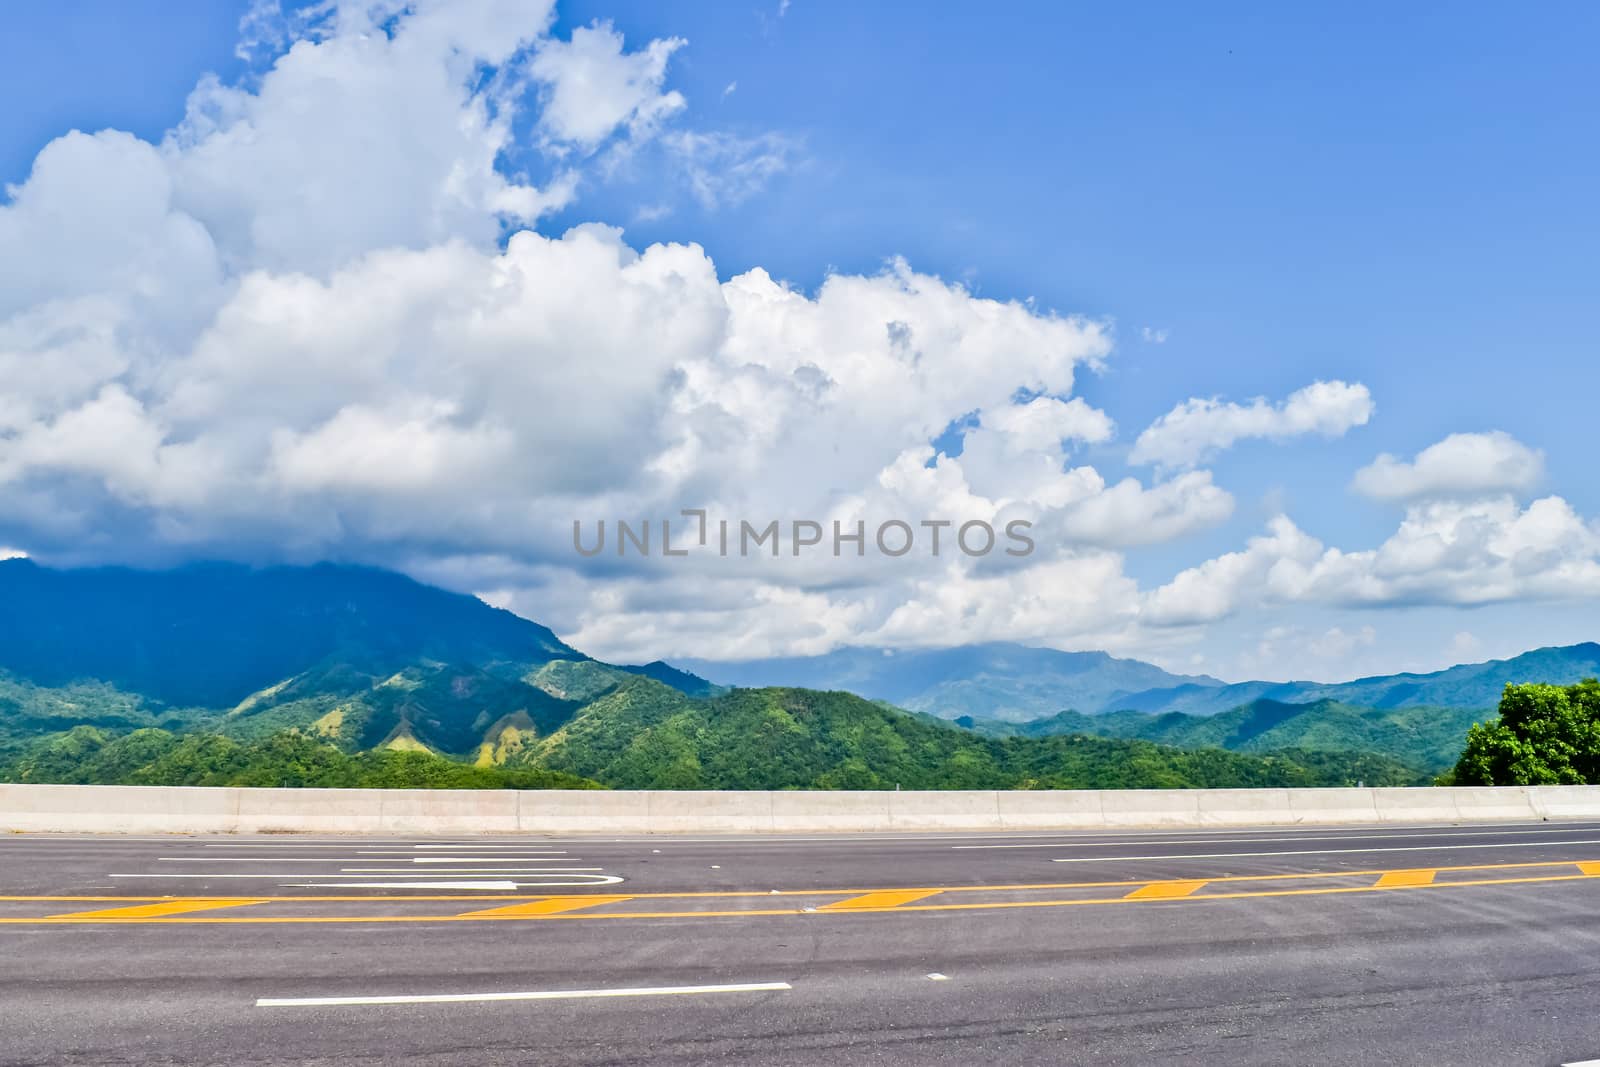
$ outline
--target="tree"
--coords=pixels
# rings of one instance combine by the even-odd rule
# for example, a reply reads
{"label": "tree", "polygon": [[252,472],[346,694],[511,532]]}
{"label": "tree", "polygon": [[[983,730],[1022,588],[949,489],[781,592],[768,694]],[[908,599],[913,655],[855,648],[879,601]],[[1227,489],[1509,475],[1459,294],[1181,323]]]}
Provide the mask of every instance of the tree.
{"label": "tree", "polygon": [[1498,721],[1474,725],[1468,732],[1467,743],[1453,774],[1456,785],[1600,784],[1600,683],[1591,678],[1569,687],[1544,684],[1507,685],[1500,701]]}

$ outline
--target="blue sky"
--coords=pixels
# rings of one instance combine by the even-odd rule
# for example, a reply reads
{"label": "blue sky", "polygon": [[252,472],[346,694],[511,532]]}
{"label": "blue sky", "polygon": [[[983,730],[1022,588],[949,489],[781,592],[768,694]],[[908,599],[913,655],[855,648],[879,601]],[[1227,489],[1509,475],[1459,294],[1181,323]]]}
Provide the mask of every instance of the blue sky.
{"label": "blue sky", "polygon": [[[1545,456],[1538,494],[1558,493],[1583,517],[1600,513],[1590,422],[1600,371],[1594,322],[1600,152],[1594,132],[1600,11],[1587,4],[1495,5],[1149,5],[1140,7],[1019,3],[975,18],[969,6],[937,5],[912,17],[901,5],[826,3],[562,3],[551,36],[609,19],[635,50],[654,38],[683,37],[667,77],[699,131],[779,139],[787,164],[745,199],[709,207],[661,174],[666,160],[647,145],[621,166],[586,176],[581,196],[536,223],[544,234],[596,219],[622,226],[631,246],[690,240],[704,247],[723,280],[757,266],[812,292],[832,273],[873,275],[892,257],[991,297],[1114,322],[1115,348],[1099,374],[1081,368],[1073,392],[1117,422],[1117,437],[1076,452],[1111,479],[1150,474],[1126,460],[1139,430],[1190,397],[1278,401],[1317,379],[1363,383],[1377,406],[1371,420],[1333,439],[1241,440],[1211,466],[1236,501],[1231,517],[1182,539],[1127,552],[1125,572],[1145,586],[1241,546],[1281,509],[1305,532],[1348,551],[1373,548],[1394,532],[1401,508],[1349,491],[1352,475],[1384,451],[1408,458],[1449,434],[1500,430]],[[206,71],[231,81],[247,73],[233,53],[244,3],[81,1],[11,7],[0,43],[0,179],[21,182],[44,143],[68,129],[123,128],[152,143],[182,118],[185,98]],[[1440,664],[1455,633],[1470,631],[1489,653],[1592,635],[1593,603],[1514,600],[1489,608],[1427,607],[1353,612],[1297,607],[1216,622],[1197,647],[1219,673],[1232,666],[1222,646],[1254,641],[1265,627],[1378,627],[1379,640],[1327,669]],[[505,153],[500,167],[545,180],[557,164],[530,139]]]}

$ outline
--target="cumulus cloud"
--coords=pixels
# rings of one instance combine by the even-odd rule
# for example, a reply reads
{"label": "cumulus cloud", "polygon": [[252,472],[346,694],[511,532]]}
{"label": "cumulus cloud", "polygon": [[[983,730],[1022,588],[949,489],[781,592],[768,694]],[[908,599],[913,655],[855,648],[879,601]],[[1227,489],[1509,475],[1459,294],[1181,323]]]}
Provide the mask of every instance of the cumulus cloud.
{"label": "cumulus cloud", "polygon": [[1363,495],[1382,500],[1404,500],[1444,496],[1477,496],[1526,491],[1536,486],[1544,475],[1543,453],[1528,447],[1502,431],[1453,434],[1421,451],[1410,463],[1386,452],[1354,475],[1353,487]]}
{"label": "cumulus cloud", "polygon": [[1374,411],[1372,399],[1365,385],[1321,380],[1297,391],[1276,406],[1263,397],[1244,405],[1205,398],[1191,398],[1160,417],[1138,436],[1129,460],[1136,464],[1155,464],[1176,468],[1196,466],[1242,439],[1261,438],[1280,440],[1311,433],[1334,438],[1368,422]]}
{"label": "cumulus cloud", "polygon": [[[756,267],[728,278],[696,243],[636,246],[607,224],[540,229],[617,150],[653,138],[708,208],[736,203],[793,164],[793,142],[681,129],[686,102],[667,82],[677,37],[632,49],[603,21],[554,39],[545,0],[351,0],[292,8],[256,3],[243,48],[256,67],[243,84],[200,83],[177,127],[155,144],[122,132],[69,133],[44,146],[0,213],[0,543],[55,563],[222,558],[363,560],[494,597],[598,654],[630,659],[801,654],[859,642],[910,645],[1003,639],[1137,652],[1183,628],[1261,603],[1477,602],[1598,590],[1596,532],[1560,500],[1460,499],[1413,492],[1403,528],[1376,551],[1340,553],[1281,518],[1248,544],[1146,591],[1126,572],[1127,552],[1213,527],[1234,513],[1234,497],[1197,463],[1240,438],[1341,433],[1372,415],[1365,387],[1320,381],[1277,404],[1190,400],[1144,431],[1133,450],[1154,476],[1109,478],[1088,461],[1117,434],[1113,420],[1077,394],[1080,376],[1112,351],[1105,322],[985,297],[896,258],[872,274],[835,274],[803,291]],[[1037,550],[1024,558],[945,554],[581,559],[571,548],[572,520],[671,518],[687,507],[736,520],[1029,522]],[[1411,484],[1443,484],[1427,452],[1407,467]],[[506,157],[517,155],[549,165],[542,174],[514,173]],[[1362,640],[1359,628],[1321,635],[1326,648]],[[964,426],[960,450],[936,447],[950,425]]]}
{"label": "cumulus cloud", "polygon": [[[574,177],[558,173],[542,184],[506,176],[496,165],[509,143],[520,100],[499,82],[482,86],[471,76],[483,65],[513,65],[528,56],[551,20],[551,0],[423,0],[410,9],[398,4],[339,3],[280,56],[252,89],[205,78],[191,95],[185,118],[160,145],[160,171],[169,185],[168,208],[203,229],[224,265],[239,273],[252,268],[325,274],[366,251],[390,247],[424,248],[451,239],[493,244],[503,224],[526,225],[571,200]],[[78,180],[102,190],[119,184],[120,173],[83,164],[73,168]],[[56,182],[39,182],[40,195],[60,187]],[[134,237],[138,232],[124,223],[117,228]]]}
{"label": "cumulus cloud", "polygon": [[1411,505],[1398,530],[1375,549],[1349,552],[1326,546],[1282,515],[1272,519],[1265,534],[1251,539],[1244,550],[1222,555],[1183,571],[1147,596],[1144,620],[1156,625],[1183,625],[1215,621],[1250,605],[1312,603],[1343,607],[1423,605],[1476,605],[1514,600],[1558,600],[1600,596],[1600,526],[1584,520],[1564,499],[1552,495],[1522,507],[1509,497],[1469,501],[1432,501]]}
{"label": "cumulus cloud", "polygon": [[[70,134],[48,145],[0,213],[0,364],[11,386],[0,403],[0,536],[55,562],[195,556],[364,559],[494,595],[609,655],[814,650],[867,635],[911,643],[953,633],[1058,640],[1095,631],[1114,641],[1136,606],[1119,551],[1210,525],[1230,513],[1233,499],[1201,471],[1164,481],[1108,480],[1071,453],[1114,437],[1113,420],[1073,394],[1078,373],[1111,351],[1104,323],[975,295],[897,259],[873,275],[835,275],[805,293],[757,268],[724,280],[702,248],[688,243],[633,248],[616,229],[594,223],[547,235],[534,224],[579,189],[567,162],[615,137],[636,138],[683,104],[663,80],[676,38],[631,52],[604,22],[553,40],[549,5],[528,0],[328,5],[291,17],[261,4],[251,50],[278,49],[247,85],[200,84],[180,125],[156,145],[122,133]],[[1036,559],[917,559],[579,560],[570,547],[571,521],[675,515],[686,506],[740,518],[1029,520],[1041,531]],[[783,145],[674,133],[671,150],[694,162],[707,202],[732,203],[766,180]],[[532,126],[561,159],[546,181],[505,174],[512,129]],[[972,416],[961,456],[938,455],[931,444],[951,422]]]}
{"label": "cumulus cloud", "polygon": [[544,88],[539,126],[553,142],[591,151],[621,126],[637,135],[651,131],[667,117],[685,108],[686,101],[679,91],[663,90],[669,58],[688,42],[676,37],[655,40],[640,52],[625,53],[623,36],[607,21],[575,29],[568,41],[551,40],[540,47],[529,66],[529,72]]}

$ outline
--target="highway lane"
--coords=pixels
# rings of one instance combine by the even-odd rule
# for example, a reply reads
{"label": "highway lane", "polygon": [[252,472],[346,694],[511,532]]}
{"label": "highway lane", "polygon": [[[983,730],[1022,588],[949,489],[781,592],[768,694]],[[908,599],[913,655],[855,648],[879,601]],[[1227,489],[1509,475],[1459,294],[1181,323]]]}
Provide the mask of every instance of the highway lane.
{"label": "highway lane", "polygon": [[497,1063],[576,1064],[1368,1063],[1561,1064],[1600,1055],[1600,823],[1082,833],[610,838],[54,837],[20,835],[0,840],[0,1063]]}

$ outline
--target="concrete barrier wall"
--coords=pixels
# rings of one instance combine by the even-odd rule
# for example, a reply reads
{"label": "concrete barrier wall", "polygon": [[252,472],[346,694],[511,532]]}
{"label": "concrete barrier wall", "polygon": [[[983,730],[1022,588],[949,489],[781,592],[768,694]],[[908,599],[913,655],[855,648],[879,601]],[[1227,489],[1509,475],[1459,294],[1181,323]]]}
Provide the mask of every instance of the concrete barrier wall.
{"label": "concrete barrier wall", "polygon": [[648,791],[535,791],[260,789],[0,784],[0,832],[432,834],[503,833],[578,833],[582,834],[828,832],[1092,829],[1455,822],[1600,817],[1600,786],[1443,788],[1031,791],[782,792]]}

